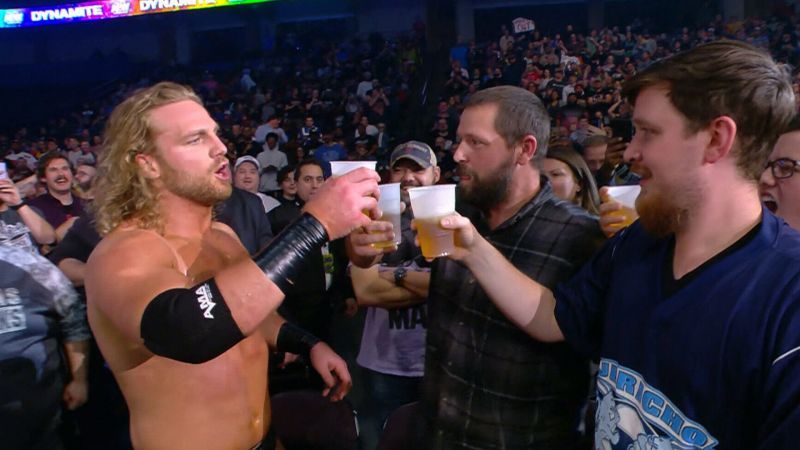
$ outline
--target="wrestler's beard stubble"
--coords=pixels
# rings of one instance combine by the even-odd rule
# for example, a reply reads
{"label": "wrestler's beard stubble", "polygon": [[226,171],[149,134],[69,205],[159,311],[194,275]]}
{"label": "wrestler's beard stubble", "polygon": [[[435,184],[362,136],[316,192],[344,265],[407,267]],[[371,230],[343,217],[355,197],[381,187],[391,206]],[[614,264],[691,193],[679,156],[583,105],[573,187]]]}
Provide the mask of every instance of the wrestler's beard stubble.
{"label": "wrestler's beard stubble", "polygon": [[[678,232],[686,223],[689,212],[689,205],[700,204],[700,193],[693,182],[689,181],[685,183],[680,187],[669,192],[656,189],[646,190],[637,198],[636,207],[640,222],[648,233],[658,238],[663,238]],[[652,176],[649,169],[639,166],[634,166],[631,170],[648,180]]]}
{"label": "wrestler's beard stubble", "polygon": [[459,165],[458,170],[459,176],[468,175],[471,179],[468,188],[464,183],[458,184],[462,199],[485,213],[505,200],[508,195],[511,182],[514,163],[513,159],[509,158],[509,160],[500,167],[496,171],[485,177],[479,175],[463,165]]}
{"label": "wrestler's beard stubble", "polygon": [[168,190],[179,196],[195,202],[205,206],[213,206],[225,200],[231,195],[232,187],[229,183],[214,183],[213,172],[205,176],[193,175],[186,172],[174,169],[167,164],[162,164],[161,166],[164,173],[164,187]]}

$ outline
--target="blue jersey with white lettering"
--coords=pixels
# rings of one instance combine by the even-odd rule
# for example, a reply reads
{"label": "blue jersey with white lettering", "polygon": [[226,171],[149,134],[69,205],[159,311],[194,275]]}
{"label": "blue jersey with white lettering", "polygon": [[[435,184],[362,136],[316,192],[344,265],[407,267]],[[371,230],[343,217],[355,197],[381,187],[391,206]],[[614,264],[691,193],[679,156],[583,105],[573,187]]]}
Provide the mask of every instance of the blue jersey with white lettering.
{"label": "blue jersey with white lettering", "polygon": [[567,340],[580,350],[601,357],[598,378],[595,448],[636,450],[653,449],[796,449],[800,430],[800,235],[766,210],[761,223],[750,235],[679,281],[678,287],[671,278],[673,239],[654,239],[637,223],[615,236],[573,279],[556,289],[556,318]]}

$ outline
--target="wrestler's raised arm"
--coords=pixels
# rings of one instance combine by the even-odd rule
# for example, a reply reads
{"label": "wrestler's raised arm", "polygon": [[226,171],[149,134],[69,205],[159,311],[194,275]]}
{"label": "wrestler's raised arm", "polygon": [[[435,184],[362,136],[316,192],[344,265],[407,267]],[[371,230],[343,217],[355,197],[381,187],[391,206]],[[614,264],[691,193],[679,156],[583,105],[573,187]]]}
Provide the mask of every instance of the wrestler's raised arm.
{"label": "wrestler's raised arm", "polygon": [[179,271],[177,257],[165,239],[152,231],[122,229],[110,234],[98,247],[90,259],[86,284],[88,300],[111,320],[128,340],[140,343],[153,354],[190,363],[206,362],[222,354],[245,337],[257,331],[259,325],[282,300],[284,290],[296,281],[298,269],[308,255],[320,251],[321,246],[331,238],[345,236],[356,227],[369,223],[370,218],[361,211],[377,216],[377,173],[363,169],[329,181],[306,206],[306,212],[251,261],[241,244],[222,230],[213,228],[205,233],[195,261],[202,265],[209,257],[227,260],[209,266],[209,271],[194,273],[191,279]]}

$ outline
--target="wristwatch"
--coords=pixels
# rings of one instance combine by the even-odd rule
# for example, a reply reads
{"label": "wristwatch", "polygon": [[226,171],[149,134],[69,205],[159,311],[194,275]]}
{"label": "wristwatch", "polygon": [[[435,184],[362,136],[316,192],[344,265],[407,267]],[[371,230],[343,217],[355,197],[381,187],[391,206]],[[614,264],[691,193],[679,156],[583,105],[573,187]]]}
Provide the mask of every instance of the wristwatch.
{"label": "wristwatch", "polygon": [[402,287],[403,280],[404,280],[407,274],[407,271],[405,267],[399,267],[394,270],[394,277],[395,285],[398,286]]}

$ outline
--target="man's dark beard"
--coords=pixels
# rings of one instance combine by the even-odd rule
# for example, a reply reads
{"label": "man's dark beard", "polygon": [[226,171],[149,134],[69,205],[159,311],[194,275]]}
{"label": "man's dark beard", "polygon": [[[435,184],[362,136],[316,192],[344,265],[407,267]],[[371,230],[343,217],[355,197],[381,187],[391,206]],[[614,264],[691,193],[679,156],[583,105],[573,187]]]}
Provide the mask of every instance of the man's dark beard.
{"label": "man's dark beard", "polygon": [[460,185],[460,192],[463,200],[485,213],[502,202],[507,198],[512,177],[513,161],[509,161],[484,180],[478,177],[476,173],[460,165],[458,171],[460,175],[467,174],[471,179],[471,187],[467,189]]}

